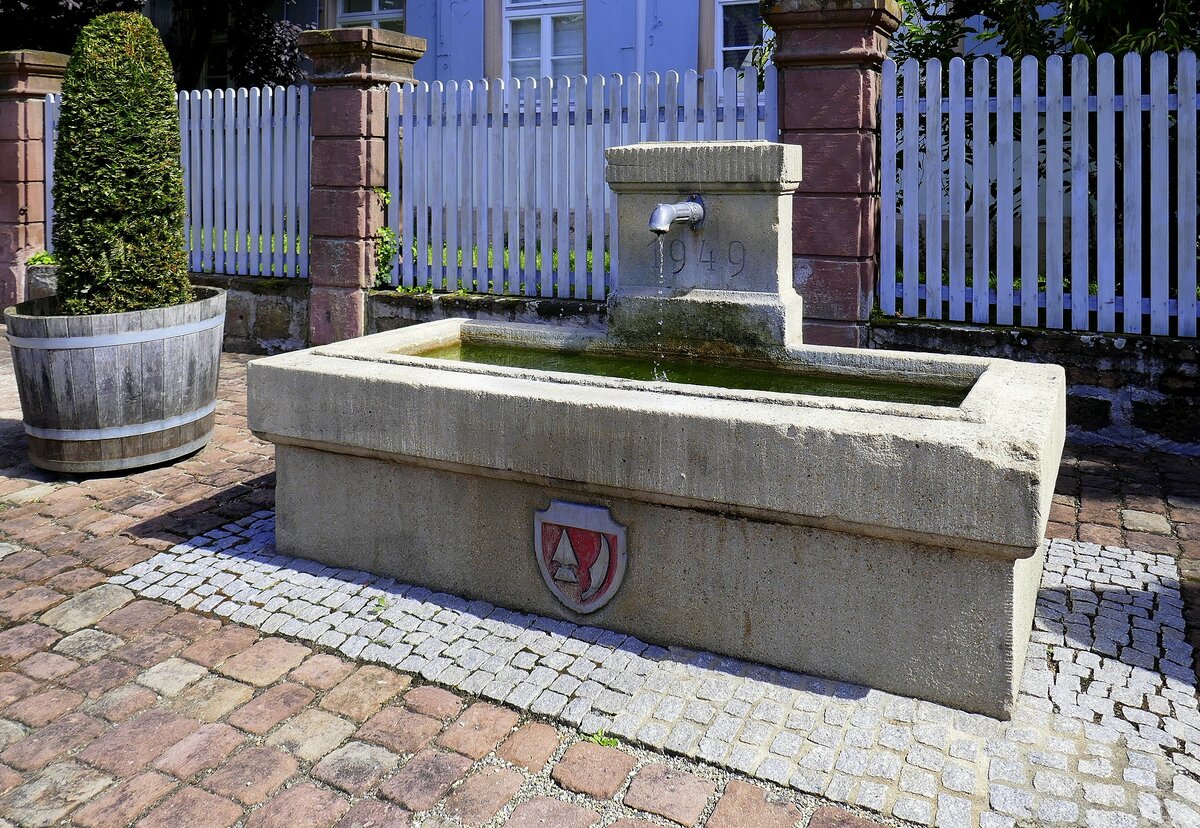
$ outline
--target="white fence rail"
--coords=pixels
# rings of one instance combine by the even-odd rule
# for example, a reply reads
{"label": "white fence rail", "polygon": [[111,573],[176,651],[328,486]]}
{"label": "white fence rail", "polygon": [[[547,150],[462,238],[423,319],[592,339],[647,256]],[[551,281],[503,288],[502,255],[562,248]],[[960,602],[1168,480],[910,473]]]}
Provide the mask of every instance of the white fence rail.
{"label": "white fence rail", "polygon": [[[291,86],[184,92],[178,94],[187,215],[184,236],[192,271],[254,276],[308,277],[310,122],[308,86]],[[54,147],[61,95],[47,96],[46,117],[45,168],[47,172],[47,249],[52,249]]]}
{"label": "white fence rail", "polygon": [[882,109],[881,307],[885,314],[986,323],[1189,336],[1197,335],[1197,60],[1191,52],[1174,59],[1157,52],[1147,59],[1129,54],[1119,63],[1111,56],[1037,59],[964,60],[884,63]]}
{"label": "white fence rail", "polygon": [[737,139],[777,139],[775,69],[768,66],[761,102],[754,72],[740,77],[735,71],[637,76],[609,76],[399,85],[391,86],[388,113],[388,190],[395,196],[388,205],[388,226],[398,233],[401,253],[392,269],[391,283],[408,287],[520,295],[604,299],[615,282],[615,203],[604,177],[604,149],[636,142]]}

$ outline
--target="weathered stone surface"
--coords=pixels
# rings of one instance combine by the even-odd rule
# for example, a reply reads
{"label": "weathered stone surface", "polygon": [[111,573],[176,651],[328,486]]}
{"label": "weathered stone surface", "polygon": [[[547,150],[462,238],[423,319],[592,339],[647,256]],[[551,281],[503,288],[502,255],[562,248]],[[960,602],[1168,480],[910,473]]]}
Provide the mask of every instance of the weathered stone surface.
{"label": "weathered stone surface", "polygon": [[229,712],[245,703],[253,696],[253,688],[241,683],[220,677],[209,677],[201,680],[181,692],[170,701],[176,711],[204,722],[213,722],[226,716]]}
{"label": "weathered stone surface", "polygon": [[86,762],[116,775],[126,777],[145,766],[166,750],[196,730],[198,726],[195,721],[164,710],[151,710],[113,729],[97,740],[78,756]]}
{"label": "weathered stone surface", "polygon": [[469,828],[479,828],[491,820],[522,786],[523,778],[519,773],[504,768],[487,768],[470,777],[447,798],[445,809],[447,814],[458,819]]}
{"label": "weathered stone surface", "polygon": [[228,719],[229,723],[249,732],[260,735],[265,734],[281,721],[299,712],[313,700],[315,693],[302,685],[290,683],[283,683],[268,689],[230,715]]}
{"label": "weathered stone surface", "polygon": [[186,825],[190,828],[228,828],[238,821],[242,814],[242,807],[233,802],[194,787],[185,787],[157,807],[137,825],[141,828],[179,828]]}
{"label": "weathered stone surface", "polygon": [[57,824],[82,803],[86,802],[109,786],[112,780],[108,776],[73,763],[66,762],[51,766],[29,782],[11,792],[4,801],[5,815],[15,821],[17,825],[40,828]]}
{"label": "weathered stone surface", "polygon": [[745,825],[757,828],[793,828],[803,815],[795,804],[788,802],[773,803],[768,801],[763,789],[737,780],[731,780],[706,824],[706,828],[738,828]]}
{"label": "weathered stone surface", "polygon": [[258,632],[247,627],[227,626],[214,634],[202,637],[181,653],[182,657],[210,668],[218,666],[227,659],[244,651],[258,639]]}
{"label": "weathered stone surface", "polygon": [[346,720],[321,710],[308,709],[282,725],[266,739],[266,745],[279,747],[307,761],[316,761],[337,747],[354,732],[355,726]]}
{"label": "weathered stone surface", "polygon": [[354,665],[336,657],[326,654],[315,654],[289,674],[290,679],[318,690],[327,690],[333,688],[349,675],[354,669]]}
{"label": "weathered stone surface", "polygon": [[223,662],[217,669],[231,678],[261,687],[273,684],[298,665],[312,652],[309,648],[276,638],[267,638]]}
{"label": "weathered stone surface", "polygon": [[132,822],[143,812],[173,789],[176,783],[169,777],[153,772],[147,772],[128,779],[78,810],[72,818],[72,823],[83,828],[122,828]]}
{"label": "weathered stone surface", "polygon": [[585,741],[572,744],[552,771],[552,778],[565,788],[600,799],[610,799],[621,789],[635,764],[634,758],[623,751]]}
{"label": "weathered stone surface", "polygon": [[652,763],[644,767],[635,775],[623,800],[625,805],[660,816],[685,826],[694,826],[706,808],[709,800],[716,789],[715,783],[659,763]]}
{"label": "weathered stone surface", "polygon": [[540,772],[559,745],[559,734],[552,726],[530,721],[520,728],[500,746],[497,752],[502,759],[536,773]]}
{"label": "weathered stone surface", "polygon": [[384,668],[369,665],[360,668],[325,695],[321,702],[323,708],[358,721],[364,721],[380,709],[383,705],[408,686],[412,679]]}
{"label": "weathered stone surface", "polygon": [[438,740],[438,744],[475,759],[481,758],[491,751],[511,733],[518,720],[517,714],[509,710],[481,702],[471,706],[458,720],[451,724]]}
{"label": "weathered stone surface", "polygon": [[167,749],[153,764],[156,769],[169,773],[185,781],[190,779],[200,772],[215,767],[244,742],[245,737],[226,723],[213,723],[202,726]]}
{"label": "weathered stone surface", "polygon": [[77,692],[61,689],[55,689],[34,695],[13,704],[3,713],[6,717],[23,723],[32,727],[41,727],[76,709],[84,700],[84,696]]}
{"label": "weathered stone surface", "polygon": [[356,804],[335,828],[410,828],[412,823],[410,813],[392,804],[373,800],[363,800]]}
{"label": "weathered stone surface", "polygon": [[454,718],[462,710],[463,702],[459,696],[443,689],[431,686],[422,686],[410,690],[405,694],[403,699],[405,706],[418,713],[444,721]]}
{"label": "weathered stone surface", "polygon": [[14,664],[51,645],[62,636],[57,632],[39,624],[23,624],[0,631],[0,665]]}
{"label": "weathered stone surface", "polygon": [[295,786],[276,796],[260,809],[253,813],[247,822],[247,828],[300,828],[331,828],[349,809],[351,804],[339,796],[310,784],[304,783]]}
{"label": "weathered stone surface", "polygon": [[441,723],[435,719],[395,707],[390,707],[382,710],[363,725],[358,732],[357,737],[379,744],[398,754],[409,754],[419,752],[441,731]]}
{"label": "weathered stone surface", "polygon": [[434,749],[430,749],[416,755],[382,786],[380,792],[388,798],[411,810],[420,811],[430,808],[440,800],[455,782],[462,778],[471,764],[471,760],[463,756]]}
{"label": "weathered stone surface", "polygon": [[313,777],[345,791],[353,796],[360,796],[371,788],[396,765],[398,756],[380,747],[356,741],[339,748],[326,756],[311,771]]}
{"label": "weathered stone surface", "polygon": [[264,747],[251,747],[239,753],[202,782],[203,786],[216,793],[247,805],[261,804],[279,787],[298,770],[298,764],[291,756],[278,750]]}
{"label": "weathered stone surface", "polygon": [[536,797],[518,806],[505,824],[507,828],[541,828],[552,825],[558,828],[590,828],[599,822],[600,816],[597,812],[581,806],[563,802],[544,797]]}
{"label": "weathered stone surface", "polygon": [[71,633],[94,625],[109,614],[131,602],[135,597],[131,591],[124,587],[112,584],[103,584],[76,596],[43,614],[41,622],[66,633]]}
{"label": "weathered stone surface", "polygon": [[31,733],[23,739],[12,744],[0,755],[0,759],[18,770],[31,771],[40,769],[64,754],[91,742],[104,732],[104,726],[96,720],[84,714],[76,712],[65,715],[47,726]]}
{"label": "weathered stone surface", "polygon": [[194,663],[177,658],[170,658],[155,665],[138,676],[137,681],[160,695],[170,698],[176,696],[187,687],[209,675],[205,668]]}

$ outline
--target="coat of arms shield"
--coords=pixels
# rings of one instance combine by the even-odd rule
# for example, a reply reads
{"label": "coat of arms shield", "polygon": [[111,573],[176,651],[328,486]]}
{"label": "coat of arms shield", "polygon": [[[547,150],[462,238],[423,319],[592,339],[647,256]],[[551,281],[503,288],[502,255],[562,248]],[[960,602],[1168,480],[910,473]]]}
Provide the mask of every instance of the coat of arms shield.
{"label": "coat of arms shield", "polygon": [[615,594],[622,583],[627,561],[626,528],[614,521],[608,508],[564,501],[554,500],[547,509],[537,510],[534,517],[534,545],[539,569],[549,589],[563,605],[577,613],[586,614],[601,609]]}

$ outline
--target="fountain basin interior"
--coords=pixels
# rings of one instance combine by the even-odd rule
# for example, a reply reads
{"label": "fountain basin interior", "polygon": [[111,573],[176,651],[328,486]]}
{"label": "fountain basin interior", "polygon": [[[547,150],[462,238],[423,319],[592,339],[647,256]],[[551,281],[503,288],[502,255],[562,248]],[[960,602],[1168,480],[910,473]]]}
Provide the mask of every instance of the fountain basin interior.
{"label": "fountain basin interior", "polygon": [[[284,553],[393,576],[399,580],[493,604],[625,632],[650,642],[690,646],[1006,717],[1018,685],[1044,553],[1042,541],[1063,441],[1065,382],[1061,368],[993,360],[787,345],[769,355],[771,373],[835,384],[918,388],[941,396],[914,402],[678,382],[664,382],[444,358],[455,352],[517,348],[569,359],[613,357],[621,348],[592,331],[446,320],[254,361],[249,368],[249,418],[253,432],[277,445],[277,544]],[[535,520],[558,500],[606,510],[625,535],[624,580],[600,609],[581,615],[556,598],[536,558]]]}

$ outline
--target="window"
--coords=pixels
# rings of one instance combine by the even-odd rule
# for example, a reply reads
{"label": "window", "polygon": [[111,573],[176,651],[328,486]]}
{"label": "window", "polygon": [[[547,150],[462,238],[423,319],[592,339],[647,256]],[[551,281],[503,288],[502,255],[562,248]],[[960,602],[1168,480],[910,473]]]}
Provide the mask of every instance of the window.
{"label": "window", "polygon": [[584,73],[584,25],[581,0],[566,2],[546,0],[507,0],[505,7],[505,58],[509,76],[517,78],[571,75]]}
{"label": "window", "polygon": [[399,32],[404,32],[405,0],[339,0],[337,26],[342,28],[353,27],[370,27],[388,29]]}
{"label": "window", "polygon": [[763,43],[763,23],[757,2],[729,2],[718,0],[716,20],[716,63],[718,69],[731,68],[742,70],[751,67],[751,59],[754,48]]}

